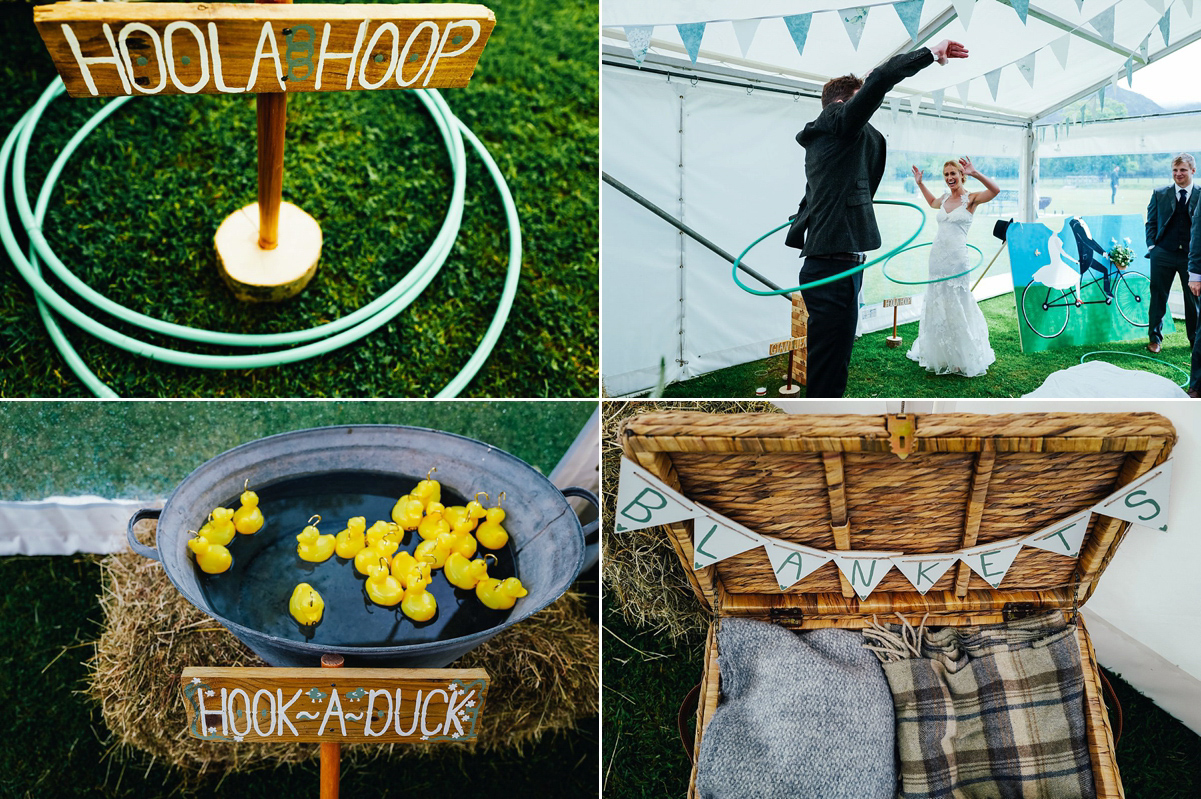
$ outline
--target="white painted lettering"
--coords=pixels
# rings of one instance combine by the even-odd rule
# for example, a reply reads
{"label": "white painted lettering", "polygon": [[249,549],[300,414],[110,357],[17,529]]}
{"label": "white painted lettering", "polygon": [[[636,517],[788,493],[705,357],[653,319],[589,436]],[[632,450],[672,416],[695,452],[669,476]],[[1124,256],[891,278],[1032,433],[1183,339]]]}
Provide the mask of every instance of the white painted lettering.
{"label": "white painted lettering", "polygon": [[[391,77],[397,66],[399,46],[399,32],[395,23],[387,22],[378,27],[369,41],[365,52],[366,56],[361,61],[359,71],[359,84],[366,89],[377,89],[384,85]],[[391,58],[386,71],[383,76],[378,82],[372,83],[366,79],[366,70],[371,62],[371,55],[381,36],[384,32],[390,32],[392,36]]]}
{"label": "white painted lettering", "polygon": [[[376,690],[369,690],[364,731],[365,736],[380,736],[387,732],[389,727],[389,722],[393,714],[392,694],[386,689]],[[388,708],[383,727],[377,731],[373,731],[371,726],[374,715],[374,704],[377,694],[387,700]]]}
{"label": "white painted lettering", "polygon": [[[176,21],[167,25],[163,34],[165,57],[168,72],[173,85],[182,92],[188,94],[198,93],[209,81],[209,67],[207,53],[203,34],[197,26],[190,22]],[[174,32],[181,29],[185,30],[193,35],[198,45],[201,71],[201,76],[198,82],[192,85],[183,84],[176,73],[174,52],[172,39]]]}
{"label": "white painted lettering", "polygon": [[337,716],[340,726],[341,734],[344,738],[346,734],[345,722],[338,692],[336,688],[331,688],[331,693],[325,714],[322,720],[318,735],[323,735],[327,723],[332,716]]}
{"label": "white painted lettering", "polygon": [[[243,737],[249,734],[252,727],[252,714],[251,701],[245,690],[239,688],[231,691],[229,695],[228,714],[230,731],[237,737]],[[246,728],[242,731],[238,730],[236,719],[235,700],[240,693],[245,705]]]}
{"label": "white painted lettering", "polygon": [[[436,23],[426,20],[416,26],[410,35],[400,55],[395,72],[397,84],[402,88],[412,86],[422,74],[433,59],[439,39],[439,29]],[[405,81],[403,77],[403,69],[409,58],[409,52],[423,29],[428,29],[430,37],[429,47],[425,59],[416,73],[411,80]]]}
{"label": "white painted lettering", "polygon": [[164,64],[162,45],[159,35],[151,27],[142,23],[134,22],[124,26],[118,35],[118,46],[126,69],[131,77],[135,74],[128,46],[128,38],[133,33],[142,31],[152,42],[159,72],[159,83],[152,89],[145,88],[139,84],[136,78],[132,79],[133,86],[136,90],[146,94],[157,94],[165,88],[168,78],[167,71]]}
{"label": "white painted lettering", "polygon": [[68,24],[62,24],[61,28],[65,39],[79,67],[82,76],[91,94],[95,97],[98,93],[88,65],[99,64],[112,64],[116,69],[126,95],[131,94],[130,81],[126,74],[109,24],[105,22],[102,27],[111,52],[111,57],[102,56],[86,58],[82,55],[77,38]]}
{"label": "white painted lettering", "polygon": [[227,693],[227,689],[223,687],[221,690],[221,713],[222,735],[228,737],[228,719],[231,714],[229,707]]}
{"label": "white painted lettering", "polygon": [[[254,695],[252,707],[253,714],[252,719],[253,726],[255,733],[261,737],[269,737],[274,729],[275,723],[275,698],[271,691],[267,689],[259,689]],[[259,705],[260,697],[266,696],[269,707],[269,711],[267,715],[270,720],[265,732],[260,726],[259,720],[260,718]]]}
{"label": "white painted lettering", "polygon": [[315,86],[315,90],[320,90],[323,70],[327,59],[349,59],[350,63],[347,70],[346,89],[350,90],[355,74],[355,64],[364,39],[369,20],[364,20],[359,27],[353,51],[349,53],[336,53],[327,51],[330,36],[331,26],[328,22],[324,24],[322,41],[320,49]]}
{"label": "white painted lettering", "polygon": [[[286,91],[286,86],[283,80],[284,72],[275,40],[275,37],[271,22],[264,23],[256,49],[255,55],[252,65],[248,83],[246,87],[247,92],[253,91],[257,80],[260,61],[265,58],[270,58],[274,61],[276,72],[276,80],[280,91]],[[264,50],[264,42],[270,44],[270,52],[269,56]]]}
{"label": "white painted lettering", "polygon": [[419,720],[421,709],[421,704],[422,692],[419,688],[416,693],[416,701],[414,706],[413,719],[413,725],[406,731],[401,729],[400,722],[400,715],[402,704],[402,690],[398,688],[396,691],[396,698],[394,714],[396,731],[399,735],[407,737],[415,734]]}
{"label": "white painted lettering", "polygon": [[477,692],[473,690],[467,693],[461,693],[457,691],[451,694],[447,706],[447,712],[446,721],[443,727],[446,734],[450,734],[451,723],[454,725],[455,731],[461,735],[464,731],[460,721],[459,713],[467,706],[468,701],[472,700]]}
{"label": "white painted lettering", "polygon": [[[444,31],[440,44],[427,72],[423,86],[428,86],[437,66],[438,61],[444,58],[451,58],[467,53],[479,38],[481,29],[478,20],[463,20],[449,24]],[[447,44],[451,39],[451,32],[458,27],[466,27],[471,29],[472,35],[469,41],[453,52],[445,52]]]}
{"label": "white painted lettering", "polygon": [[426,736],[433,736],[438,734],[444,727],[440,724],[432,730],[426,728],[426,721],[429,703],[433,698],[435,694],[441,694],[449,704],[450,698],[444,689],[434,689],[429,692],[421,704],[421,732]]}
{"label": "white painted lettering", "polygon": [[282,689],[277,689],[277,702],[278,712],[277,716],[279,723],[276,729],[276,735],[284,735],[284,725],[286,724],[294,737],[299,735],[297,730],[290,720],[287,715],[288,708],[298,700],[303,692],[298,688],[292,698],[285,705],[282,694]]}
{"label": "white painted lettering", "polygon": [[210,44],[210,48],[212,55],[212,68],[215,87],[221,92],[226,93],[243,93],[246,89],[230,87],[226,85],[223,78],[216,23],[212,22],[208,22],[208,28]]}

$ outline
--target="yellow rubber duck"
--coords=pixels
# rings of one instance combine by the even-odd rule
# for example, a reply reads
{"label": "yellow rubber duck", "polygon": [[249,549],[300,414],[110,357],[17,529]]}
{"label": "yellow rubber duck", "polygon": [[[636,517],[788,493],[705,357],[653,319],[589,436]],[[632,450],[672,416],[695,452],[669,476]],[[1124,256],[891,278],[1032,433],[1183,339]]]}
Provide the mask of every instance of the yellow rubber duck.
{"label": "yellow rubber duck", "polygon": [[201,527],[198,534],[214,544],[227,546],[235,536],[236,532],[235,526],[230,519],[234,512],[230,509],[218,507],[210,515],[210,520]]}
{"label": "yellow rubber duck", "polygon": [[436,538],[420,542],[414,550],[414,557],[420,560],[428,560],[432,569],[441,569],[450,553],[455,538],[449,533],[442,533]]}
{"label": "yellow rubber duck", "polygon": [[383,554],[373,546],[367,545],[354,556],[354,567],[357,572],[364,576],[370,575],[371,568],[379,562],[389,563],[389,556]]}
{"label": "yellow rubber duck", "polygon": [[374,603],[387,607],[394,606],[401,602],[404,592],[399,582],[392,576],[386,559],[382,559],[371,567],[370,575],[367,579],[365,585],[368,596]]}
{"label": "yellow rubber duck", "polygon": [[298,542],[297,553],[301,559],[310,562],[318,563],[326,561],[333,555],[336,545],[335,536],[331,534],[320,535],[318,529],[313,522],[320,523],[320,516],[315,515],[309,519],[309,523],[296,538]]}
{"label": "yellow rubber duck", "polygon": [[393,559],[391,563],[391,573],[401,584],[403,588],[408,588],[414,575],[418,575],[428,583],[431,579],[431,563],[427,560],[417,560],[408,551],[400,551]]}
{"label": "yellow rubber duck", "polygon": [[437,611],[437,605],[434,596],[426,590],[427,581],[419,578],[414,580],[410,586],[404,591],[404,596],[401,605],[402,612],[409,618],[418,622],[431,620]]}
{"label": "yellow rubber duck", "polygon": [[454,530],[449,534],[454,538],[450,548],[452,552],[456,552],[465,558],[470,559],[477,553],[477,541],[470,533],[460,529]]}
{"label": "yellow rubber duck", "polygon": [[445,508],[442,515],[452,529],[458,525],[466,521],[467,517],[467,510],[465,506],[450,506]]}
{"label": "yellow rubber duck", "polygon": [[233,523],[238,533],[247,534],[254,534],[261,529],[265,521],[262,512],[258,507],[259,499],[256,493],[248,489],[248,480],[244,485],[245,489],[240,498],[241,504],[237,511],[233,513]]}
{"label": "yellow rubber duck", "polygon": [[290,599],[289,606],[290,613],[295,620],[302,625],[315,625],[321,621],[325,603],[320,594],[307,583],[302,582],[295,587]]}
{"label": "yellow rubber duck", "polygon": [[441,496],[441,488],[440,483],[432,478],[432,474],[436,471],[436,467],[432,467],[427,474],[427,478],[419,482],[411,493],[411,496],[422,501],[424,508],[428,507],[430,502],[440,502]]}
{"label": "yellow rubber duck", "polygon": [[403,495],[392,508],[391,519],[404,530],[409,531],[417,529],[420,523],[424,510],[424,504],[421,500],[408,495]]}
{"label": "yellow rubber duck", "polygon": [[226,572],[232,566],[232,557],[228,549],[222,545],[213,543],[208,539],[197,534],[195,538],[189,539],[187,543],[188,548],[192,551],[196,559],[197,564],[202,571],[209,574],[216,574]]}
{"label": "yellow rubber duck", "polygon": [[517,578],[511,577],[502,581],[494,578],[484,578],[477,584],[475,589],[478,598],[483,604],[492,609],[509,609],[514,606],[516,598],[526,596],[528,592]]}
{"label": "yellow rubber duck", "polygon": [[443,533],[449,533],[450,525],[443,517],[443,506],[436,502],[431,502],[426,510],[426,515],[421,521],[417,529],[419,536],[424,540],[430,540]]}
{"label": "yellow rubber duck", "polygon": [[447,559],[444,568],[444,573],[447,579],[452,585],[465,590],[474,589],[481,580],[487,578],[487,564],[485,559],[470,560],[456,552],[452,552]]}
{"label": "yellow rubber duck", "polygon": [[467,514],[467,518],[472,523],[473,527],[482,519],[485,518],[486,510],[482,504],[478,501],[478,497],[482,495],[487,499],[490,498],[486,492],[477,492],[474,499],[468,502],[466,506]]}
{"label": "yellow rubber duck", "polygon": [[390,557],[396,552],[400,545],[400,540],[403,536],[402,531],[398,525],[380,520],[375,522],[371,527],[367,528],[365,536],[367,547],[374,549],[386,557]]}
{"label": "yellow rubber duck", "polygon": [[481,522],[474,533],[480,545],[490,549],[499,549],[504,547],[509,537],[507,531],[500,525],[506,515],[504,510],[499,506],[504,497],[503,491],[497,505],[487,510],[485,521]]}
{"label": "yellow rubber duck", "polygon": [[360,516],[348,519],[346,528],[338,533],[335,538],[335,551],[338,556],[345,559],[353,559],[366,545],[364,532],[366,524],[365,517]]}

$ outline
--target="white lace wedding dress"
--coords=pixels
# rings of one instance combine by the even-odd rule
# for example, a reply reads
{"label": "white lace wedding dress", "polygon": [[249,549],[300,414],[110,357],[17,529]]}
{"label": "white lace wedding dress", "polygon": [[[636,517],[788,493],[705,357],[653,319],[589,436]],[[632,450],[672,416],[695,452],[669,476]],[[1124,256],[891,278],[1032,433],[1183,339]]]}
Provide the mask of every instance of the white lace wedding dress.
{"label": "white lace wedding dress", "polygon": [[[970,290],[970,274],[928,284],[917,338],[907,356],[927,369],[938,374],[955,374],[970,377],[983,375],[996,358],[989,344],[987,323]],[[941,207],[936,214],[938,227],[929,258],[929,280],[961,273],[969,268],[969,252],[966,243],[973,217],[965,203],[947,213]]]}

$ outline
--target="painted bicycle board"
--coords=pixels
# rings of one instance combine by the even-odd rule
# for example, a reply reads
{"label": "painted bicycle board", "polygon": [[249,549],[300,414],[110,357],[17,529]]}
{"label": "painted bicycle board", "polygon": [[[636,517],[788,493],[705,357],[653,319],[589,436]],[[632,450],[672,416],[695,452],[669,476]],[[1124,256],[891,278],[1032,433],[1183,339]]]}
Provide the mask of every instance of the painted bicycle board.
{"label": "painted bicycle board", "polygon": [[[1008,228],[1007,236],[1022,349],[1027,352],[1146,338],[1150,300],[1149,261],[1143,257],[1144,221],[1138,215],[1068,217],[1057,234],[1043,223],[1015,223]],[[1121,270],[1109,262],[1108,251],[1121,242],[1135,251],[1134,263]],[[1164,321],[1165,332],[1173,330],[1170,315]]]}

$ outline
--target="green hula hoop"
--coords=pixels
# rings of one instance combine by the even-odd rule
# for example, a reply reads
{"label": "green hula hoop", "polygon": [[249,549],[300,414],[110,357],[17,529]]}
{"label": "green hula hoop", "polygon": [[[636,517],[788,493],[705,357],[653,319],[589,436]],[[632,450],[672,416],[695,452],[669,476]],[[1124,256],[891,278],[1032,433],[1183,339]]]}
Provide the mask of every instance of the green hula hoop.
{"label": "green hula hoop", "polygon": [[738,268],[746,254],[763,240],[775,233],[791,225],[791,220],[772,229],[755,240],[740,253],[733,263],[732,276],[736,285],[748,293],[758,296],[772,296],[801,291],[830,283],[851,276],[896,254],[908,247],[920,234],[924,227],[926,219],[924,210],[918,205],[904,201],[874,200],[874,205],[893,205],[910,207],[922,214],[922,222],[910,237],[898,247],[872,260],[831,276],[793,287],[774,290],[759,290],[746,285],[739,279]]}
{"label": "green hula hoop", "polygon": [[975,250],[978,255],[977,262],[968,269],[959,273],[935,279],[930,279],[922,281],[909,281],[897,279],[888,274],[887,267],[892,258],[905,252],[923,247],[932,246],[933,242],[927,242],[909,247],[889,255],[882,266],[881,272],[885,278],[894,283],[905,285],[923,285],[941,282],[968,275],[983,263],[983,252],[976,246],[969,243],[965,245],[970,249]]}
{"label": "green hula hoop", "polygon": [[1190,378],[1190,373],[1182,368],[1174,364],[1142,354],[1122,351],[1091,351],[1081,356],[1080,361],[1081,364],[1085,363],[1089,356],[1106,354],[1133,357],[1155,362],[1175,370],[1185,375],[1185,381],[1176,385],[1181,388],[1186,388]]}

